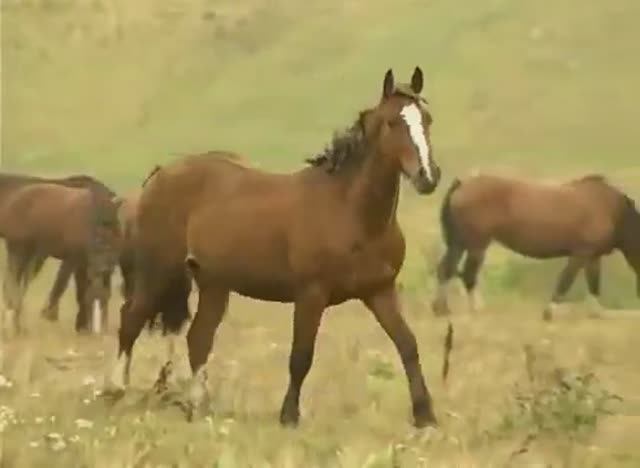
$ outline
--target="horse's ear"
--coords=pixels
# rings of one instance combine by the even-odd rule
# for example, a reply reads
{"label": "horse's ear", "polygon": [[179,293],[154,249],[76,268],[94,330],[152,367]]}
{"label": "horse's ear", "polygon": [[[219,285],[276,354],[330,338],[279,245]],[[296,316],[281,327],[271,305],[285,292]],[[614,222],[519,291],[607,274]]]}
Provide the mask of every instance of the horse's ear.
{"label": "horse's ear", "polygon": [[393,72],[390,67],[385,74],[383,85],[383,98],[389,98],[393,94],[395,87]]}
{"label": "horse's ear", "polygon": [[423,73],[420,67],[416,66],[413,73],[411,80],[411,87],[412,91],[416,94],[420,94],[423,88],[424,80]]}

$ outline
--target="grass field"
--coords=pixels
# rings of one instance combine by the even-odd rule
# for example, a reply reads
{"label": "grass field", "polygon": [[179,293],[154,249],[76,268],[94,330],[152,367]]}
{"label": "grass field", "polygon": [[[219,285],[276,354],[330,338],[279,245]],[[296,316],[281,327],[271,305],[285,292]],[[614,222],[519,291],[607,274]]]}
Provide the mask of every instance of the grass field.
{"label": "grass field", "polygon": [[[152,167],[187,152],[221,148],[243,152],[264,169],[293,170],[328,141],[332,131],[348,125],[361,108],[375,103],[388,66],[404,82],[416,64],[424,68],[434,123],[431,135],[446,184],[474,169],[559,180],[588,172],[600,172],[640,200],[640,148],[637,137],[640,67],[637,55],[639,3],[631,0],[532,2],[493,0],[480,2],[399,0],[392,4],[380,1],[208,0],[8,0],[2,2],[2,170],[45,174],[90,173],[125,192],[138,185]],[[3,342],[0,387],[0,466],[139,466],[300,467],[473,466],[640,467],[640,363],[637,340],[640,329],[640,303],[634,296],[633,279],[617,253],[604,262],[604,319],[590,317],[582,277],[574,287],[566,313],[550,324],[540,321],[541,309],[553,286],[561,261],[535,262],[493,247],[480,281],[487,308],[478,316],[469,316],[463,298],[453,290],[455,336],[449,384],[439,378],[447,321],[433,317],[429,307],[434,285],[433,269],[441,248],[437,212],[444,188],[424,199],[404,185],[399,216],[408,241],[408,256],[401,274],[408,320],[418,338],[423,367],[442,427],[419,432],[411,428],[407,384],[394,348],[362,306],[351,302],[328,312],[322,325],[314,366],[303,388],[301,428],[281,430],[276,417],[286,386],[291,314],[288,307],[234,298],[210,358],[210,413],[189,425],[178,408],[152,398],[149,389],[165,356],[162,339],[144,334],[135,350],[131,391],[114,406],[99,398],[102,376],[115,351],[119,295],[114,295],[109,335],[102,338],[78,337],[73,333],[73,287],[64,295],[61,324],[41,323],[38,314],[58,264],[52,261],[33,285],[27,299],[28,336]],[[183,342],[180,377],[189,375]],[[591,373],[598,379],[594,384],[573,379]],[[606,390],[623,398],[608,403]]]}

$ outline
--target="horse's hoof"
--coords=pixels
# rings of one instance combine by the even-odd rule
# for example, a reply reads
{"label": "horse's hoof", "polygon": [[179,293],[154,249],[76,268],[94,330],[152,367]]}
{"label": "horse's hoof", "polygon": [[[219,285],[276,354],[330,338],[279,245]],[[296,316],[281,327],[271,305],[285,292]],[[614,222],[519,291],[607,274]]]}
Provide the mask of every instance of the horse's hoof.
{"label": "horse's hoof", "polygon": [[414,427],[418,428],[431,427],[437,427],[438,425],[437,420],[431,406],[428,402],[415,403],[413,412],[414,420]]}
{"label": "horse's hoof", "polygon": [[451,312],[448,306],[445,304],[439,302],[436,302],[432,303],[432,308],[433,314],[437,317],[450,316]]}
{"label": "horse's hoof", "polygon": [[280,422],[281,426],[291,428],[296,428],[299,424],[299,413],[291,411],[282,411],[280,415]]}
{"label": "horse's hoof", "polygon": [[414,427],[419,429],[429,427],[433,427],[435,428],[439,426],[436,417],[432,414],[425,415],[414,415]]}
{"label": "horse's hoof", "polygon": [[123,387],[109,386],[105,386],[102,391],[101,395],[103,399],[108,400],[114,401],[119,400],[124,397],[125,393],[125,389]]}

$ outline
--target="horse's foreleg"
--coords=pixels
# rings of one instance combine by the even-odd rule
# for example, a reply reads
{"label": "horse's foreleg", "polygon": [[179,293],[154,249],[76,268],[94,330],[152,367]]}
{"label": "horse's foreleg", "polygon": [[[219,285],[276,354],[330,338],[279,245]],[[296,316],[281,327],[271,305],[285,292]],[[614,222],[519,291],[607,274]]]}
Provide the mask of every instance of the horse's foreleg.
{"label": "horse's foreleg", "polygon": [[402,316],[400,300],[394,285],[364,300],[367,307],[372,311],[378,322],[393,342],[400,356],[407,377],[413,410],[414,421],[415,427],[423,427],[429,425],[437,425],[430,394],[424,380],[421,368],[416,338]]}
{"label": "horse's foreleg", "polygon": [[483,264],[485,256],[485,250],[478,250],[476,251],[468,251],[466,257],[462,275],[462,279],[466,290],[469,301],[469,309],[474,313],[482,308],[482,300],[477,290],[477,282],[478,274]]}
{"label": "horse's foreleg", "polygon": [[13,322],[14,329],[18,330],[16,324],[17,297],[19,293],[20,284],[19,271],[19,258],[17,250],[6,243],[7,259],[3,281],[3,297],[5,305],[5,310],[3,313],[3,333],[9,326],[9,321]]}
{"label": "horse's foreleg", "polygon": [[597,257],[590,260],[585,267],[585,275],[590,298],[595,307],[601,309],[602,305],[600,301],[601,285],[601,257]]}
{"label": "horse's foreleg", "polygon": [[15,328],[17,333],[21,333],[24,331],[22,325],[21,318],[23,310],[24,298],[30,284],[40,271],[47,257],[40,255],[29,247],[17,254],[17,287],[14,299],[15,303]]}
{"label": "horse's foreleg", "polygon": [[289,361],[289,371],[290,377],[287,391],[283,400],[280,413],[280,424],[287,426],[294,426],[298,424],[300,415],[299,406],[299,400],[302,385],[312,365],[316,339],[318,330],[327,301],[325,296],[321,291],[310,289],[299,296],[295,301],[293,323],[293,335]]}
{"label": "horse's foreleg", "polygon": [[207,378],[206,365],[213,343],[216,331],[224,316],[227,309],[229,297],[229,291],[225,289],[206,284],[200,284],[198,305],[196,313],[187,334],[187,342],[190,366],[192,371],[192,379],[188,393],[188,412],[187,416],[190,421],[193,417],[195,412],[200,406],[207,396]]}
{"label": "horse's foreleg", "polygon": [[61,263],[55,280],[47,302],[41,313],[42,317],[48,320],[54,321],[58,321],[58,312],[60,299],[67,287],[71,276],[73,272],[73,265],[71,261],[66,260]]}
{"label": "horse's foreleg", "polygon": [[547,321],[551,320],[553,312],[564,298],[575,280],[577,275],[587,262],[587,259],[583,257],[570,257],[566,265],[560,274],[554,291],[550,301],[543,311],[543,319]]}
{"label": "horse's foreleg", "polygon": [[86,263],[83,263],[75,267],[74,276],[76,288],[76,300],[78,309],[77,311],[75,323],[75,330],[78,332],[87,331],[89,324],[89,316],[88,307],[89,305],[87,300],[89,288],[90,287],[89,282]]}
{"label": "horse's foreleg", "polygon": [[456,246],[448,247],[437,268],[437,289],[435,297],[432,303],[432,309],[435,315],[449,315],[450,311],[447,298],[447,291],[450,280],[456,275],[458,265],[465,250]]}

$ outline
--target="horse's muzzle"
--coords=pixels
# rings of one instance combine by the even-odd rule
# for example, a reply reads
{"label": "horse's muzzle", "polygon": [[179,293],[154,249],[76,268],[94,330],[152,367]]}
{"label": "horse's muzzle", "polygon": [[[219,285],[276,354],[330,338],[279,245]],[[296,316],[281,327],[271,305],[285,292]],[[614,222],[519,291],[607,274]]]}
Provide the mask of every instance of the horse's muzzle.
{"label": "horse's muzzle", "polygon": [[423,194],[431,194],[437,187],[439,183],[441,176],[441,170],[437,165],[433,165],[431,169],[431,177],[428,176],[426,170],[421,167],[415,175],[411,179],[412,184],[418,193]]}

